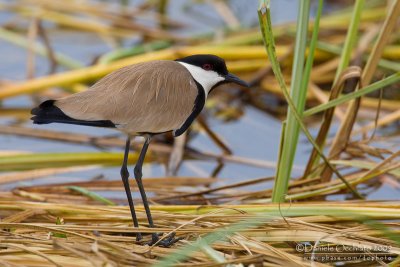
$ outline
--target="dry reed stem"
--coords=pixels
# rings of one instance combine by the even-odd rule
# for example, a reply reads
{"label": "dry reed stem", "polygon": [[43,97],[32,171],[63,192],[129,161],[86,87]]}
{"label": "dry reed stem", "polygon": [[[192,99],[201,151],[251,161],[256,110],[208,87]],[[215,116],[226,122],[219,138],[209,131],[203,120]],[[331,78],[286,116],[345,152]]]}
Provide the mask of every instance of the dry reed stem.
{"label": "dry reed stem", "polygon": [[[344,70],[339,76],[336,83],[332,87],[330,94],[329,100],[336,99],[340,94],[344,85],[347,80],[361,77],[361,69],[355,66],[351,66]],[[324,113],[323,121],[320,127],[316,140],[317,145],[322,148],[323,147],[331,125],[332,124],[333,116],[335,109],[335,107],[327,110]],[[312,169],[319,163],[314,161],[318,158],[318,154],[315,148],[313,148],[303,176],[305,178],[310,174],[311,174]],[[326,182],[322,176],[322,182]]]}
{"label": "dry reed stem", "polygon": [[[303,262],[302,253],[296,252],[292,242],[317,241],[327,244],[357,248],[371,248],[378,245],[391,246],[390,255],[400,255],[400,247],[384,237],[380,231],[372,230],[358,222],[356,217],[346,216],[346,210],[363,217],[367,215],[374,219],[400,218],[396,211],[400,206],[399,202],[352,202],[319,203],[285,204],[280,208],[287,223],[279,216],[278,205],[243,205],[210,207],[192,206],[151,206],[158,226],[155,230],[144,227],[145,221],[144,209],[138,207],[138,213],[142,232],[149,233],[153,231],[168,232],[172,230],[187,240],[194,240],[198,237],[222,227],[241,220],[258,217],[266,220],[264,224],[232,235],[227,242],[217,242],[212,245],[214,250],[224,253],[226,262],[261,263],[274,266],[296,264],[296,266],[309,266],[310,262]],[[1,229],[12,229],[12,231],[0,231],[1,246],[8,248],[0,251],[1,260],[10,264],[33,266],[50,266],[47,261],[53,261],[61,266],[85,266],[90,263],[95,266],[127,266],[136,265],[141,266],[153,264],[188,242],[183,240],[172,248],[151,247],[136,244],[130,234],[138,230],[131,227],[130,215],[127,207],[109,207],[77,204],[73,205],[0,200],[0,216],[5,219],[0,222]],[[338,220],[325,220],[329,224],[321,223],[321,216],[312,216],[304,217],[288,212],[292,210],[300,210],[305,208],[326,210],[327,214],[335,210],[344,212],[342,216],[336,214]],[[216,266],[214,262],[201,252],[197,252],[191,255],[189,261],[175,266],[184,266],[190,264],[196,266]],[[55,225],[55,217],[63,218],[64,224]],[[391,227],[399,227],[398,223],[386,223]],[[314,263],[318,266],[327,266],[322,263]],[[41,257],[32,257],[33,253]],[[20,221],[15,223],[9,221]]]}
{"label": "dry reed stem", "polygon": [[59,168],[52,168],[38,169],[26,171],[22,171],[10,173],[6,173],[0,174],[0,185],[10,183],[17,183],[22,181],[31,180],[48,176],[51,176],[64,173],[67,173],[83,171],[95,169],[100,167],[100,165],[93,165],[91,166],[83,166]]}
{"label": "dry reed stem", "polygon": [[214,1],[206,0],[206,3],[213,6],[214,8],[225,22],[230,28],[236,28],[240,26],[240,21],[238,20],[233,12],[229,6],[223,1]]}
{"label": "dry reed stem", "polygon": [[[364,68],[359,85],[354,89],[356,90],[369,85],[375,73],[378,63],[382,56],[384,48],[389,41],[392,32],[398,20],[400,13],[400,2],[396,1],[391,6],[389,13],[385,20],[377,40],[374,45],[373,49]],[[350,140],[352,130],[356,119],[360,104],[361,97],[350,102],[346,112],[345,119],[341,124],[339,130],[338,130],[330,148],[329,155],[329,159],[337,159],[345,148]],[[330,181],[333,172],[325,166],[320,179],[324,182]],[[365,43],[360,45],[366,47]]]}
{"label": "dry reed stem", "polygon": [[[267,77],[262,80],[261,85],[262,89],[268,92],[283,98],[283,96],[276,80],[271,77]],[[399,100],[383,99],[381,101],[383,110],[397,111],[399,106]],[[363,97],[363,101],[361,103],[361,108],[376,109],[379,99],[371,97]],[[318,99],[310,90],[307,95],[307,101],[311,102]],[[321,93],[324,94],[325,98],[329,98],[329,93],[324,91]],[[312,79],[315,84],[319,82],[314,79]]]}
{"label": "dry reed stem", "polygon": [[[0,129],[0,133],[47,139],[58,141],[62,141],[92,145],[102,147],[124,147],[125,142],[122,138],[95,137],[83,134],[71,133],[67,133],[49,130],[34,129],[18,126],[2,126]],[[215,159],[222,162],[229,162],[249,165],[262,168],[275,168],[275,162],[254,159],[224,154],[220,155],[215,153],[194,151],[187,151],[185,155],[199,159]],[[171,153],[172,148],[168,145],[160,144],[162,143],[153,142],[149,149],[149,150],[162,156]],[[131,145],[136,149],[140,149],[140,144],[134,143]],[[300,170],[303,168],[299,166],[295,166],[294,168]]]}
{"label": "dry reed stem", "polygon": [[352,136],[354,136],[360,134],[364,134],[369,131],[374,129],[376,127],[380,127],[385,126],[398,121],[400,120],[400,110],[398,110],[383,116],[378,119],[377,123],[373,122],[371,122],[356,130],[352,132]]}

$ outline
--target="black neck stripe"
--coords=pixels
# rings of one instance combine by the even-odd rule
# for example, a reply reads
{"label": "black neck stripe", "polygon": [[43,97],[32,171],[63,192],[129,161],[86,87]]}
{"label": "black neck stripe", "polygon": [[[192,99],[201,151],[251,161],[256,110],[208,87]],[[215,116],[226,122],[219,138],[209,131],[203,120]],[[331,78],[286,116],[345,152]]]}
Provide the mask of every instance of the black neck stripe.
{"label": "black neck stripe", "polygon": [[186,120],[179,129],[173,131],[173,135],[176,137],[179,136],[185,132],[193,122],[194,120],[200,113],[204,107],[206,98],[205,95],[205,91],[202,85],[199,83],[194,79],[193,79],[195,82],[198,90],[198,94],[194,102],[194,106],[192,112]]}

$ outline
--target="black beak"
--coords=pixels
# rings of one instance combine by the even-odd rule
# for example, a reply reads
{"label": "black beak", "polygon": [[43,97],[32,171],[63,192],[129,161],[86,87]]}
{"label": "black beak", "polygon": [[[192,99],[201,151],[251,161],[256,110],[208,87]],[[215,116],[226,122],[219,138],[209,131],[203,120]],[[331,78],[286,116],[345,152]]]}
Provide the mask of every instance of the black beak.
{"label": "black beak", "polygon": [[242,86],[246,87],[250,87],[250,85],[246,82],[242,80],[238,77],[237,76],[230,73],[228,73],[225,77],[225,82],[230,82],[235,83]]}

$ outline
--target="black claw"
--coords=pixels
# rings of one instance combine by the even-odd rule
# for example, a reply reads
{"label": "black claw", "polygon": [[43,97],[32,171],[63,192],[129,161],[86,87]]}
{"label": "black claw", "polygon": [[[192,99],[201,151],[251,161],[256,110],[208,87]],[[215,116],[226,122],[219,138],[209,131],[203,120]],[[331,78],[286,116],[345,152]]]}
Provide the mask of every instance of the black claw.
{"label": "black claw", "polygon": [[142,240],[142,238],[143,238],[141,233],[136,233],[136,241],[138,242]]}
{"label": "black claw", "polygon": [[157,246],[164,247],[168,248],[178,241],[182,239],[182,237],[176,238],[175,237],[175,233],[170,234],[167,238],[160,241],[159,240],[159,236],[162,236],[162,234],[159,234],[156,233],[152,234],[152,240],[147,244],[151,246],[157,243]]}
{"label": "black claw", "polygon": [[158,242],[159,238],[159,235],[156,233],[152,233],[152,239],[150,243],[152,244],[150,245],[156,244],[154,243]]}

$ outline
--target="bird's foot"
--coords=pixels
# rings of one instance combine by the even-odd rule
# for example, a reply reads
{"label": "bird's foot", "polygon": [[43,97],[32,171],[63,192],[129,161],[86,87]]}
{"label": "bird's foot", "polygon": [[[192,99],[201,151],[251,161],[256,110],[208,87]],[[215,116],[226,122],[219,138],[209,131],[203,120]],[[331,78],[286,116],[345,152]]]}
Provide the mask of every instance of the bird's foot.
{"label": "bird's foot", "polygon": [[156,244],[157,246],[164,247],[169,247],[171,246],[178,241],[182,239],[182,237],[176,238],[175,237],[175,233],[170,234],[169,236],[162,240],[160,240],[160,236],[162,236],[162,233],[158,234],[159,233],[153,233],[152,236],[152,240],[147,244],[151,246]]}
{"label": "bird's foot", "polygon": [[141,233],[136,233],[136,241],[138,242],[142,240],[142,238],[143,238]]}

